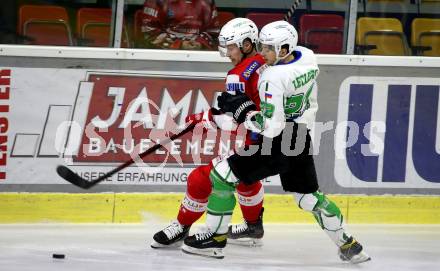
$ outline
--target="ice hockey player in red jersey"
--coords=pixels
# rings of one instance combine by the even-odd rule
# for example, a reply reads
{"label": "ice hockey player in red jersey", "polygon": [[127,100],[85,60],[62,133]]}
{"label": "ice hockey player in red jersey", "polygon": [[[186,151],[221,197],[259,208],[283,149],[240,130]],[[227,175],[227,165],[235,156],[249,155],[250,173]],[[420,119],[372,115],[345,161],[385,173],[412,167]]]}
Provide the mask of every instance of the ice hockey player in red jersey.
{"label": "ice hockey player in red jersey", "polygon": [[[190,244],[193,238],[204,238],[210,245],[206,252],[210,256],[215,255],[219,258],[223,257],[222,248],[226,246],[227,237],[238,242],[242,242],[254,245],[259,245],[264,233],[262,221],[264,191],[260,181],[251,185],[241,184],[237,186],[222,182],[217,177],[214,165],[226,157],[222,156],[214,159],[207,165],[200,166],[193,170],[188,177],[186,194],[182,202],[176,221],[157,233],[153,236],[154,242],[150,245],[154,248],[180,246],[184,242]],[[228,73],[226,79],[226,91],[233,93],[244,93],[256,104],[261,104],[257,88],[258,76],[258,70],[265,60],[256,51],[256,43],[258,36],[258,30],[256,26],[251,20],[244,18],[235,18],[223,26],[219,36],[219,50],[221,55],[229,57],[234,67]],[[215,125],[224,130],[232,130],[236,129],[230,116],[224,115],[212,115],[212,110],[188,116],[187,121],[195,121],[200,122],[207,127],[211,127]],[[187,238],[191,225],[202,216],[207,210],[207,231]],[[245,222],[239,225],[228,226],[236,203],[234,191],[237,191],[239,202]],[[256,134],[248,133],[246,137],[246,145],[259,140]]]}
{"label": "ice hockey player in red jersey", "polygon": [[214,0],[146,0],[144,3],[142,21],[142,31],[144,34],[144,46],[148,48],[175,49],[200,50],[215,50],[217,46],[215,39],[219,32],[219,23],[217,17],[217,11],[215,5]]}

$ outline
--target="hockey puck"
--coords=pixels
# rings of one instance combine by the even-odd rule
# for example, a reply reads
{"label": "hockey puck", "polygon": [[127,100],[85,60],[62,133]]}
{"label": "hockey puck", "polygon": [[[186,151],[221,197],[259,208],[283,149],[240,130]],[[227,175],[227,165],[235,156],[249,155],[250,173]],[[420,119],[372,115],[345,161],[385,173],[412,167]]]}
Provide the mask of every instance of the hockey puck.
{"label": "hockey puck", "polygon": [[56,259],[64,259],[65,257],[65,255],[63,254],[53,254],[52,257]]}

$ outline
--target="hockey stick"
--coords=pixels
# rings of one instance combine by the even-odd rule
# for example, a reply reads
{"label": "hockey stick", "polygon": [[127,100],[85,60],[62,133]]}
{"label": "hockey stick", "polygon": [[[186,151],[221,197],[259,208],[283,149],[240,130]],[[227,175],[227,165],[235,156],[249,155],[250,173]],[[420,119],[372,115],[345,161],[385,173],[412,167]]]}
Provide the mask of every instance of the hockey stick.
{"label": "hockey stick", "polygon": [[290,19],[293,15],[295,11],[298,8],[299,4],[303,1],[301,0],[295,0],[291,7],[290,8],[287,13],[284,17],[285,22],[286,21],[289,21]]}
{"label": "hockey stick", "polygon": [[[72,184],[84,189],[88,189],[92,187],[118,172],[129,166],[136,161],[132,158],[110,171],[105,174],[94,180],[89,181],[81,177],[75,173],[67,167],[63,165],[59,165],[56,170],[59,176]],[[164,142],[155,145],[144,152],[140,153],[138,158],[136,160],[144,157],[152,153],[163,146],[176,139],[193,130],[197,124],[197,122],[192,122],[183,130],[177,134],[173,135],[165,140]],[[221,113],[213,108],[211,111],[213,115],[217,115]]]}
{"label": "hockey stick", "polygon": [[[67,181],[79,187],[84,189],[88,189],[92,187],[118,172],[129,166],[136,161],[132,158],[105,174],[94,180],[88,181],[75,173],[67,167],[62,165],[59,165],[56,170],[59,176],[63,178]],[[172,136],[168,138],[163,142],[155,145],[144,152],[139,154],[139,159],[140,159],[155,151],[163,146],[176,139],[193,130],[196,125],[197,124],[193,122],[187,127],[179,133]]]}

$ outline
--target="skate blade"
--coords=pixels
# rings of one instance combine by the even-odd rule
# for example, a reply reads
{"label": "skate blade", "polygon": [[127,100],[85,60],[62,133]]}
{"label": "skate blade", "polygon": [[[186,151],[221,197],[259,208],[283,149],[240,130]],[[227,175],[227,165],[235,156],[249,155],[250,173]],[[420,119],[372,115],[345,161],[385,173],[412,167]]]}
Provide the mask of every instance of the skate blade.
{"label": "skate blade", "polygon": [[369,261],[371,260],[371,257],[368,255],[363,251],[362,251],[357,255],[353,256],[350,260],[350,263],[355,264],[357,264]]}
{"label": "skate blade", "polygon": [[183,240],[179,241],[176,242],[169,245],[165,245],[157,242],[153,240],[153,241],[150,246],[154,249],[177,249],[181,247],[183,243]]}
{"label": "skate blade", "polygon": [[349,259],[342,254],[339,254],[340,258],[344,261],[353,264],[357,264],[369,261],[371,260],[371,257],[363,251],[361,251],[358,255],[354,255],[351,259]]}
{"label": "skate blade", "polygon": [[199,249],[191,247],[188,246],[184,244],[181,249],[183,253],[194,255],[205,257],[220,259],[223,259],[224,257],[223,251],[222,248],[213,248]]}
{"label": "skate blade", "polygon": [[258,238],[244,238],[234,239],[228,238],[228,244],[251,247],[259,247],[263,246],[263,242],[261,238],[257,239]]}

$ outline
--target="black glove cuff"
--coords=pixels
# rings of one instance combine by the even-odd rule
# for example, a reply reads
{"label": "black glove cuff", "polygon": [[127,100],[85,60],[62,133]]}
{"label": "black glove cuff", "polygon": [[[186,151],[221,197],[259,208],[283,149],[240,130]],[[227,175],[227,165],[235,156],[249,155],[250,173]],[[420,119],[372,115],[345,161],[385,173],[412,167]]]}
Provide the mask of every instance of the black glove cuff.
{"label": "black glove cuff", "polygon": [[251,111],[256,110],[256,106],[253,102],[249,100],[240,105],[235,112],[233,116],[237,123],[242,123],[245,121],[247,113]]}

